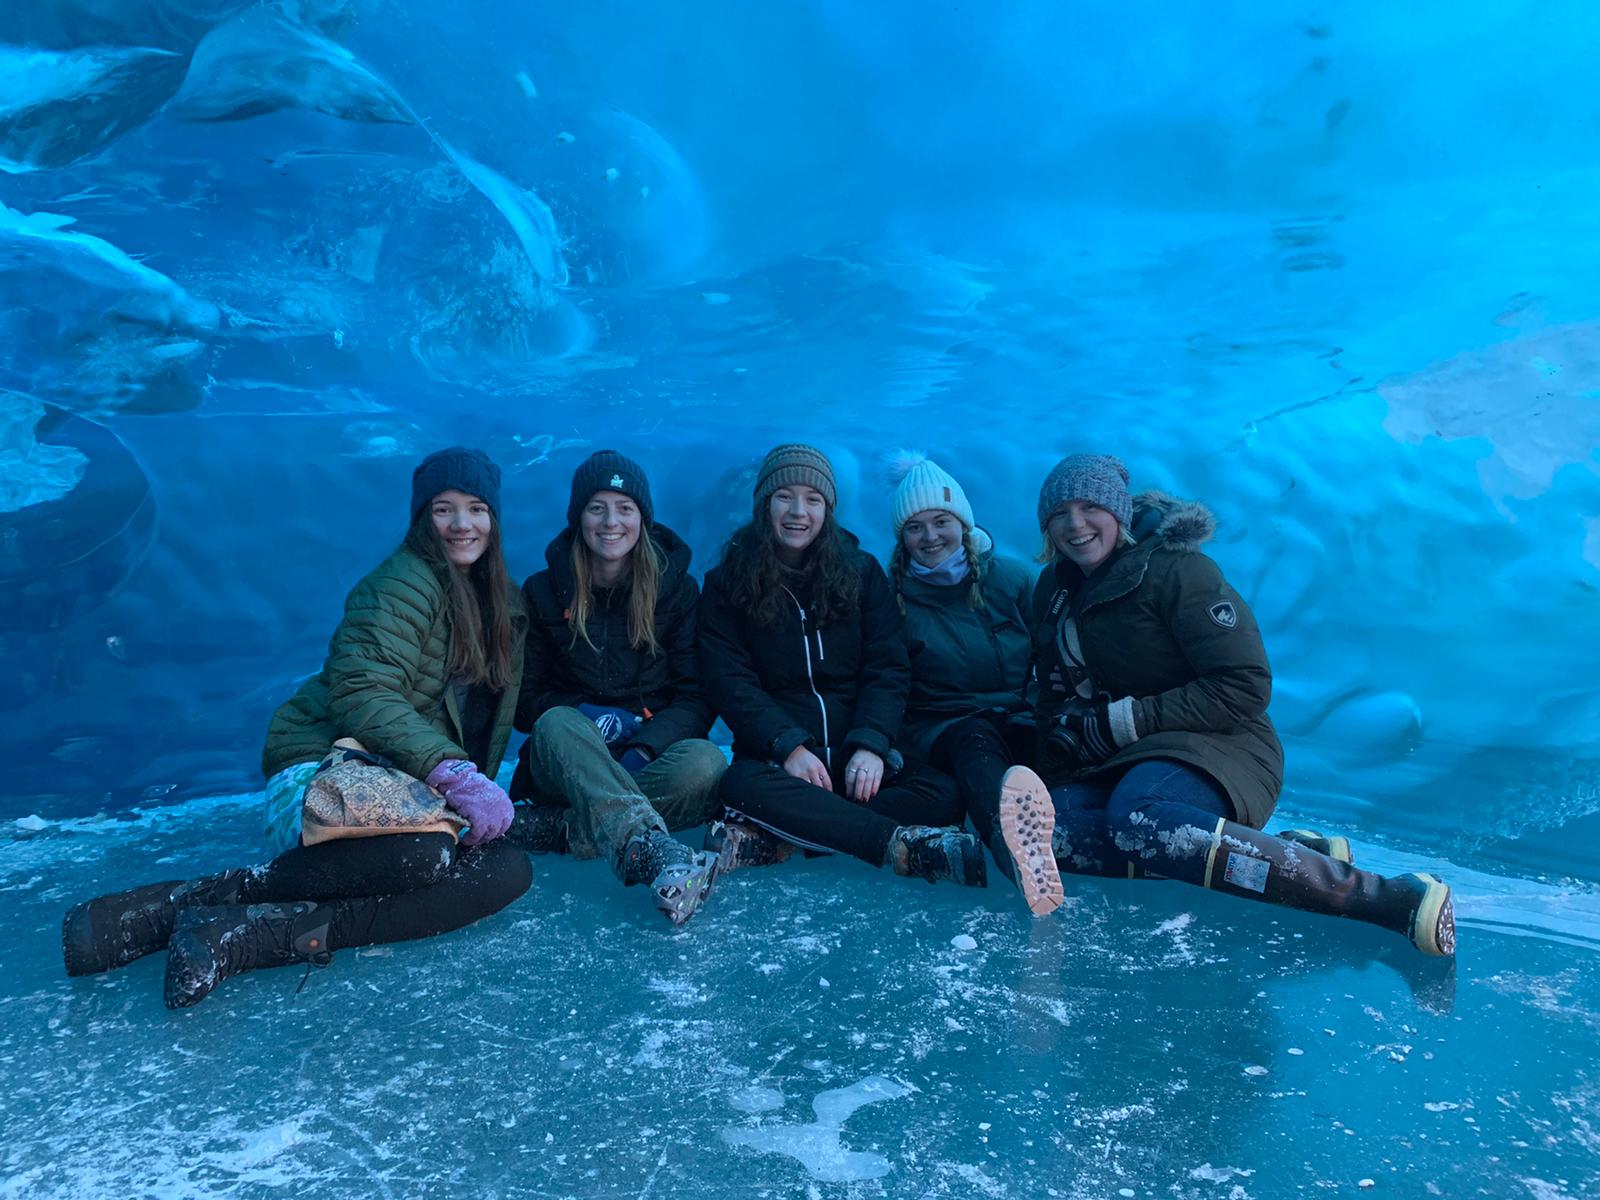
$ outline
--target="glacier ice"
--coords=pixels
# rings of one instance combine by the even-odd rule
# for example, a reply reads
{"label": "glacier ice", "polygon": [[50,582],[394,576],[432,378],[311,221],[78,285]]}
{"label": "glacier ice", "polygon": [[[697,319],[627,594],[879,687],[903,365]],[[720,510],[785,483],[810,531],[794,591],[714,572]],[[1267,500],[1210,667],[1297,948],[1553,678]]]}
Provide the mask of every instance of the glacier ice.
{"label": "glacier ice", "polygon": [[[19,0],[0,11],[0,748],[0,912],[21,948],[0,1002],[1,1057],[23,1066],[6,1111],[50,1114],[2,1149],[12,1191],[371,1194],[433,1188],[654,1195],[712,1174],[776,1196],[834,1188],[790,1157],[726,1144],[721,1130],[808,1129],[810,1098],[878,1076],[916,1090],[843,1121],[838,1148],[888,1165],[858,1195],[1270,1193],[1277,1184],[1562,1195],[1593,1189],[1600,809],[1600,317],[1593,306],[1596,125],[1582,113],[1597,17],[1577,0],[1491,4],[1083,5],[709,4],[510,6],[487,0]],[[1052,461],[1073,448],[1120,452],[1139,483],[1205,499],[1223,522],[1214,553],[1262,621],[1289,763],[1285,815],[1350,831],[1371,863],[1442,870],[1460,890],[1463,952],[1454,1000],[1350,931],[1147,887],[1081,883],[1061,924],[1029,930],[999,895],[910,894],[835,861],[734,880],[690,941],[648,931],[592,871],[550,863],[525,901],[478,932],[336,964],[294,1002],[280,979],[249,980],[184,1023],[166,1023],[146,971],[69,987],[49,957],[60,908],[93,890],[252,857],[250,789],[265,717],[319,661],[346,590],[393,540],[410,463],[437,444],[475,441],[506,467],[507,549],[515,574],[531,572],[562,517],[570,468],[603,444],[647,462],[660,515],[692,544],[702,570],[746,511],[753,464],[768,445],[802,436],[835,458],[846,524],[885,551],[884,450],[920,444],[957,473],[1001,548],[1024,558],[1037,547],[1032,493]],[[528,1012],[527,974],[576,999]],[[193,1098],[242,1086],[260,1099],[247,1113]],[[415,995],[465,1018],[443,1030],[416,1018]]]}

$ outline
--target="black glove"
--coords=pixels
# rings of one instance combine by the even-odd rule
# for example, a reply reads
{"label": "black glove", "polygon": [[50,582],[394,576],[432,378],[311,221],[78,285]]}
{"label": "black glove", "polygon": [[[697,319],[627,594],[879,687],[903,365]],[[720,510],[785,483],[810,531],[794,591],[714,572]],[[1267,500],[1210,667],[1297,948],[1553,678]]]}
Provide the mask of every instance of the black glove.
{"label": "black glove", "polygon": [[1075,697],[1067,702],[1057,717],[1048,740],[1075,768],[1082,769],[1102,763],[1139,738],[1139,714],[1138,701],[1128,698],[1113,702],[1107,694],[1102,693],[1091,700]]}

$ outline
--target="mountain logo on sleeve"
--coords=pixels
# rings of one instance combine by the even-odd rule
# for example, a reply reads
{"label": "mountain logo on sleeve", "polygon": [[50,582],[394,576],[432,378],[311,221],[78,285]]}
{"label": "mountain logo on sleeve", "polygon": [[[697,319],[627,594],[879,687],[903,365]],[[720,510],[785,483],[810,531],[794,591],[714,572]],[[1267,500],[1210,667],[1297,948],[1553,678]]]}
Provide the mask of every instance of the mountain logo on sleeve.
{"label": "mountain logo on sleeve", "polygon": [[1224,601],[1212,605],[1208,611],[1210,618],[1219,626],[1226,629],[1232,629],[1237,626],[1238,617],[1236,609],[1231,602]]}

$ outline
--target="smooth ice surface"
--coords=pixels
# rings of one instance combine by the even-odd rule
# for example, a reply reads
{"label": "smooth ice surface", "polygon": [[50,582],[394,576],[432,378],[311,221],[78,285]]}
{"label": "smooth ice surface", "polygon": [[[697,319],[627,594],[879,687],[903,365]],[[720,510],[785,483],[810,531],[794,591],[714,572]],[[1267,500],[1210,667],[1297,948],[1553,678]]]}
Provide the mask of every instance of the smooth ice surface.
{"label": "smooth ice surface", "polygon": [[614,1196],[1099,1197],[1258,1198],[1352,1192],[1369,1177],[1385,1196],[1584,1197],[1599,1188],[1600,893],[1489,878],[1450,863],[1356,843],[1357,858],[1383,870],[1441,869],[1457,882],[1461,954],[1455,969],[1420,957],[1395,935],[1160,883],[1068,880],[1064,910],[1035,922],[1008,891],[928,887],[833,858],[733,873],[684,932],[672,933],[640,892],[620,889],[601,864],[539,857],[530,894],[464,934],[335,956],[297,995],[298,967],[233,980],[197,1008],[174,1015],[161,1007],[159,956],[98,979],[61,976],[57,923],[66,905],[97,888],[175,876],[256,857],[254,797],[236,797],[10,830],[0,856],[0,921],[8,931],[7,983],[0,1001],[0,1060],[8,1073],[0,1193],[7,1196]]}
{"label": "smooth ice surface", "polygon": [[[1372,1184],[1381,1194],[1575,1197],[1600,1186],[1596,884],[1600,882],[1600,245],[1593,233],[1600,131],[1589,104],[1600,23],[1589,0],[1002,3],[508,4],[500,0],[12,0],[0,8],[0,910],[12,938],[0,1018],[6,1195],[797,1194],[1262,1197]],[[107,888],[257,858],[250,789],[268,715],[319,662],[348,588],[399,538],[411,464],[438,444],[475,442],[505,465],[505,545],[520,578],[561,523],[572,466],[603,445],[649,464],[658,514],[708,563],[741,517],[761,451],[804,436],[836,462],[844,522],[886,552],[885,450],[918,445],[957,473],[1002,550],[1032,554],[1037,481],[1068,450],[1118,452],[1141,484],[1205,500],[1221,522],[1214,554],[1265,630],[1289,771],[1283,816],[1352,833],[1366,864],[1441,869],[1460,890],[1462,960],[1452,985],[1392,937],[1161,886],[1072,882],[1061,917],[1030,924],[1007,895],[909,887],[832,860],[733,877],[681,937],[596,868],[553,861],[514,909],[459,937],[341,957],[295,1000],[288,975],[246,980],[182,1018],[159,1008],[157,963],[70,985],[59,977],[54,928],[67,903]],[[874,1078],[906,1091],[835,1119],[822,1096],[860,1096]]]}

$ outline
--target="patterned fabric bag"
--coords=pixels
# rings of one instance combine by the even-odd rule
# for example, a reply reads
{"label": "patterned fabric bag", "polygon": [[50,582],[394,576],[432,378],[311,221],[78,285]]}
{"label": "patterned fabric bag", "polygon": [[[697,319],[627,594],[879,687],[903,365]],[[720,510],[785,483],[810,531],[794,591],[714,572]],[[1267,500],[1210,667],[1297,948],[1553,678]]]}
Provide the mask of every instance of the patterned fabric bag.
{"label": "patterned fabric bag", "polygon": [[384,757],[368,752],[355,740],[346,738],[335,741],[333,749],[321,762],[306,788],[303,803],[301,842],[308,846],[331,840],[401,833],[447,833],[456,838],[468,823],[446,804],[444,798],[424,782],[405,774]]}

